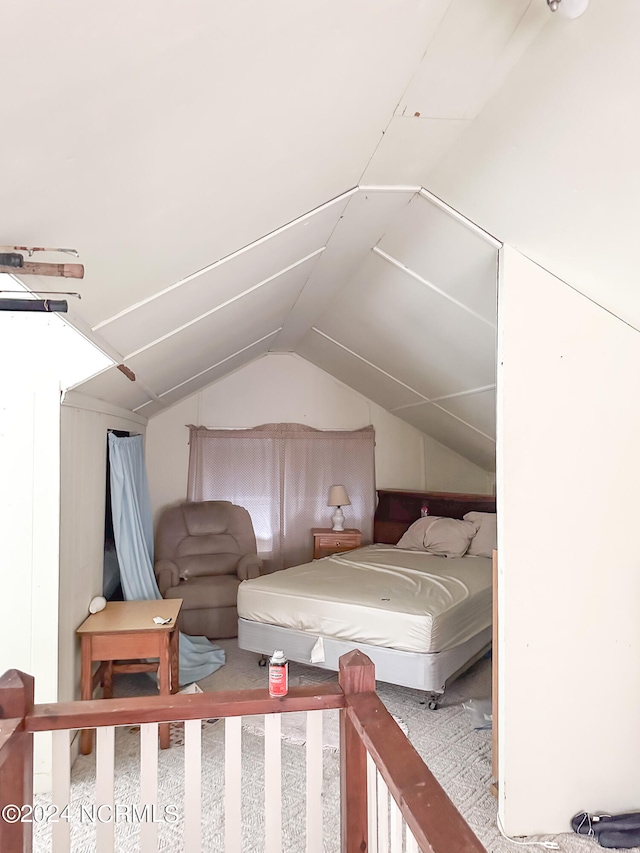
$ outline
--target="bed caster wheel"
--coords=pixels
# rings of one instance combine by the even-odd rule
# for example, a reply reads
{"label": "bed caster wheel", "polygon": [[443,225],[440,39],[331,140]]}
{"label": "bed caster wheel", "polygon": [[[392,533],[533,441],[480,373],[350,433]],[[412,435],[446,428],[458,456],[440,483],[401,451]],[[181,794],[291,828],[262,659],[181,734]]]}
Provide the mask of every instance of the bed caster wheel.
{"label": "bed caster wheel", "polygon": [[266,667],[268,659],[266,655],[261,655],[258,661],[258,665],[261,667]]}
{"label": "bed caster wheel", "polygon": [[423,698],[421,699],[420,704],[427,705],[428,709],[433,711],[437,710],[439,701],[442,695],[434,692],[427,692],[423,694]]}

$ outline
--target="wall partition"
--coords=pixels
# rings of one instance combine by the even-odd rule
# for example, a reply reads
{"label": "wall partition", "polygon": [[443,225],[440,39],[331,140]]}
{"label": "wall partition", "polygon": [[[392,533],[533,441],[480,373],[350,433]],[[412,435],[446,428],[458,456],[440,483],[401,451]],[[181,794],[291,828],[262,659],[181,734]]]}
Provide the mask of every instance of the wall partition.
{"label": "wall partition", "polygon": [[640,401],[635,386],[636,367],[640,362],[640,333],[510,247],[501,251],[498,335],[498,454],[499,582],[499,807],[505,830],[511,835],[570,832],[570,818],[580,810],[620,812],[637,807],[636,793],[640,785],[640,729],[637,722],[640,693],[640,621],[637,617],[640,583],[636,517],[640,474]]}

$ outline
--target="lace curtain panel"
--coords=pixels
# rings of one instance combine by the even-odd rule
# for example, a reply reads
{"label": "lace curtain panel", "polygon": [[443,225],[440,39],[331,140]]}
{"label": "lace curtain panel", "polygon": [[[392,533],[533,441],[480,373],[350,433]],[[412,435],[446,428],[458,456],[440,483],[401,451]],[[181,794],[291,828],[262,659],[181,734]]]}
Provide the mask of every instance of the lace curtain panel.
{"label": "lace curtain panel", "polygon": [[191,501],[214,500],[229,500],[246,508],[250,513],[255,531],[259,554],[265,562],[265,570],[269,572],[310,561],[312,557],[311,527],[331,527],[332,509],[326,505],[329,489],[332,484],[344,484],[352,504],[344,508],[345,526],[362,530],[363,544],[371,543],[375,503],[374,432],[372,425],[353,431],[318,430],[299,424],[267,424],[250,429],[212,429],[190,426],[190,449],[187,499]]}

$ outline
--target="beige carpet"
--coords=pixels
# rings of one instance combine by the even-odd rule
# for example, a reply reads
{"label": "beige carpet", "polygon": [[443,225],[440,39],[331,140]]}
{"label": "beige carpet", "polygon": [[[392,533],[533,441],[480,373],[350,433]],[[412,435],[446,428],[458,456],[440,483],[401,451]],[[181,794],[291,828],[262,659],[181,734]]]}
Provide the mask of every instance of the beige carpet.
{"label": "beige carpet", "polygon": [[[377,692],[490,853],[511,853],[543,847],[523,847],[501,837],[496,825],[496,802],[489,792],[491,731],[474,729],[468,713],[460,706],[463,699],[488,697],[490,690],[490,660],[482,660],[450,687],[439,710],[432,713],[419,704],[417,692],[380,683]],[[304,822],[304,727],[300,720],[283,721],[283,850],[287,853],[302,853],[305,849]],[[264,766],[261,718],[243,719],[243,852],[264,853],[263,779]],[[220,721],[203,721],[203,851],[223,852],[223,786],[224,724]],[[327,712],[324,736],[324,822],[326,829],[324,848],[327,853],[339,853],[339,759],[335,747],[337,732],[336,712]],[[199,684],[206,691],[252,688],[266,685],[267,671],[257,665],[257,656],[238,649],[236,641],[221,641],[227,653],[227,665]],[[116,751],[117,803],[139,803],[139,753],[137,729],[122,728],[117,731]],[[183,808],[183,757],[182,726],[172,726],[172,749],[159,751],[159,807],[175,804],[180,815]],[[73,767],[73,815],[77,814],[79,802],[92,803],[96,761],[93,756],[80,756]],[[90,823],[72,822],[72,850],[83,853],[95,850],[95,827]],[[555,840],[565,853],[585,853],[604,849],[592,840],[570,833],[545,840]],[[182,852],[181,824],[159,823],[159,851]],[[116,826],[116,849],[121,853],[137,851],[138,825],[120,821]],[[292,685],[332,679],[335,674],[291,663],[290,677]],[[118,695],[134,695],[150,691],[147,676],[121,676],[115,681]],[[50,828],[41,824],[36,827],[34,850],[38,853],[51,851]]]}

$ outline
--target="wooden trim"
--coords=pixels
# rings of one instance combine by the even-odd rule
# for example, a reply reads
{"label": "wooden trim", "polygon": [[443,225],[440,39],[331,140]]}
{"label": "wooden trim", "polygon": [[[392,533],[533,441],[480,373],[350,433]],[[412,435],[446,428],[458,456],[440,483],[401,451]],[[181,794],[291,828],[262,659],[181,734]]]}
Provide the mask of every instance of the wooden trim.
{"label": "wooden trim", "polygon": [[390,714],[375,692],[347,695],[348,710],[346,715],[371,756],[423,853],[486,853],[485,849]]}
{"label": "wooden trim", "polygon": [[[85,411],[95,412],[129,424],[120,426],[113,422],[109,424],[112,428],[127,429],[138,427],[146,427],[149,418],[126,409],[117,406],[113,404],[70,389],[64,392],[61,405]],[[111,369],[112,365],[105,370]]]}
{"label": "wooden trim", "polygon": [[79,279],[84,278],[84,266],[81,264],[75,264],[71,263],[67,264],[36,262],[26,262],[20,267],[13,267],[0,265],[0,273],[5,273],[14,275],[19,277],[23,275],[34,275],[60,277]]}
{"label": "wooden trim", "polygon": [[338,684],[325,684],[291,688],[287,696],[280,698],[270,698],[267,689],[191,694],[176,694],[114,699],[79,701],[64,703],[35,705],[25,721],[25,726],[28,732],[89,728],[100,726],[136,725],[141,723],[178,721],[299,711],[339,708],[346,707],[342,691]]}

